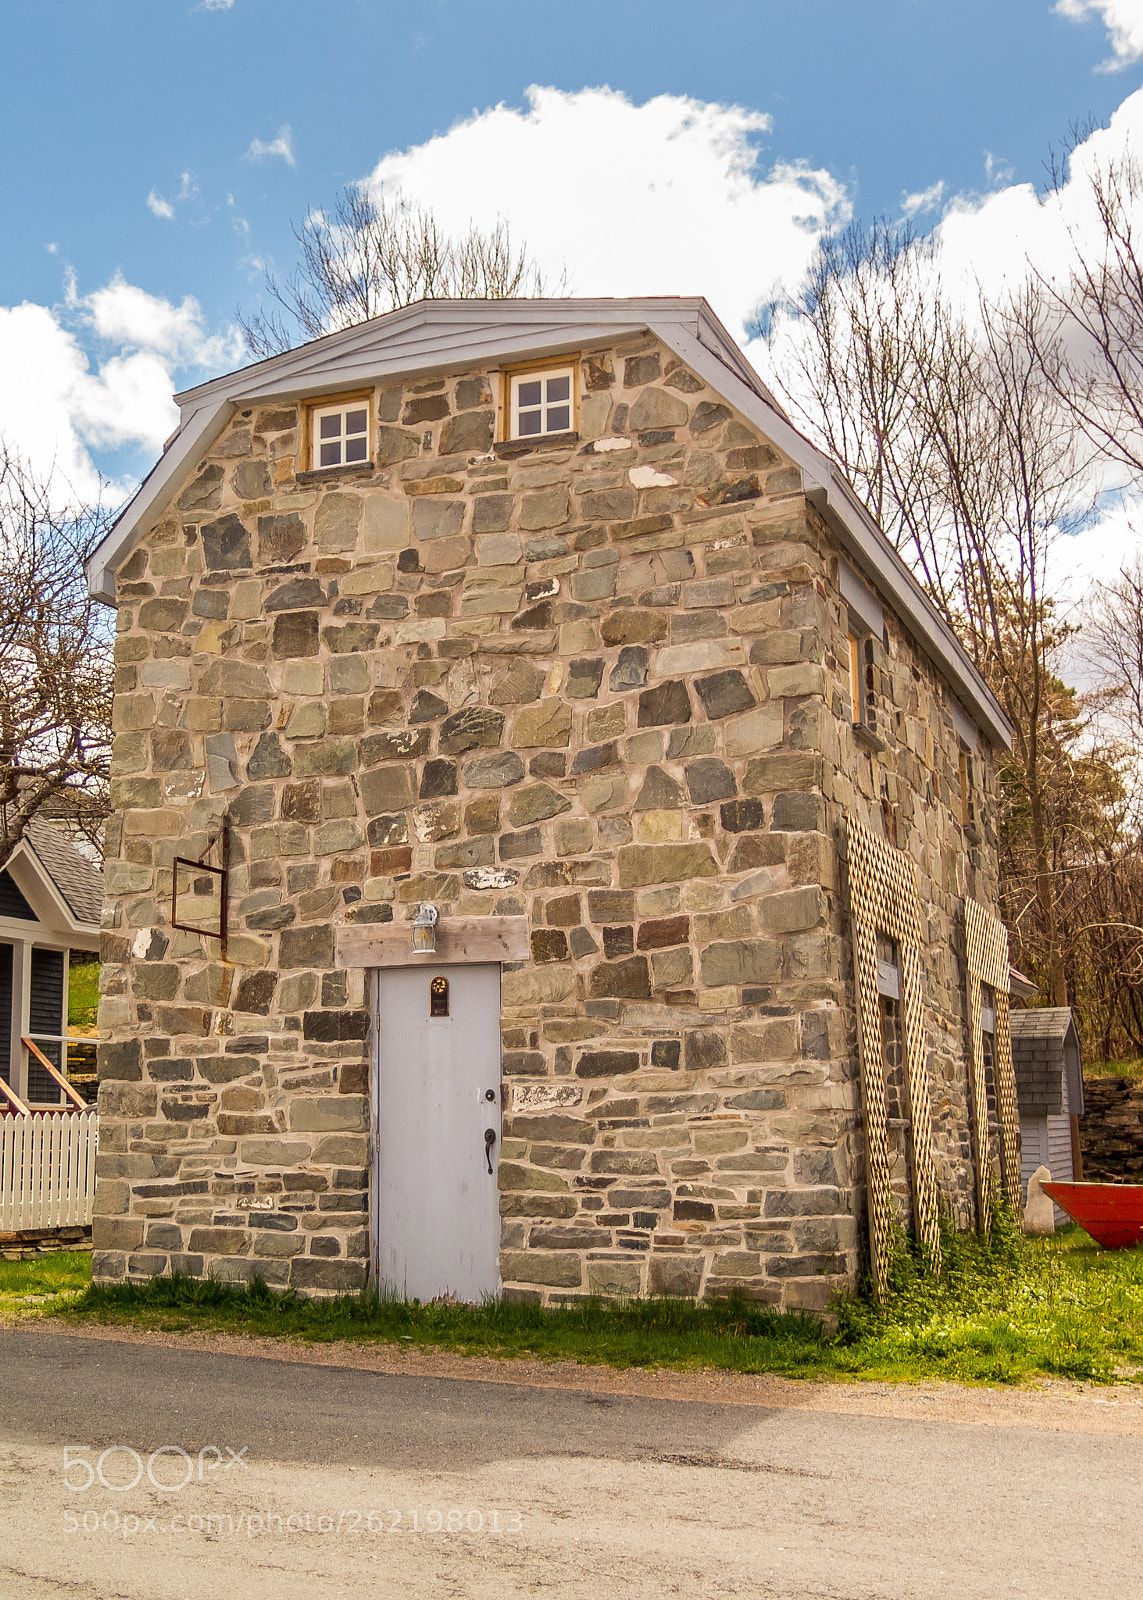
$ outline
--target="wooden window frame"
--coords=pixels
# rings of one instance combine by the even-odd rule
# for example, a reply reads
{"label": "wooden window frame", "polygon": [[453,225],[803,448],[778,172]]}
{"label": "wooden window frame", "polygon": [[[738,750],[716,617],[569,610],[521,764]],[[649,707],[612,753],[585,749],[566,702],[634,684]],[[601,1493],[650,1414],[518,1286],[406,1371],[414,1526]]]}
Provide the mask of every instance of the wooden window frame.
{"label": "wooden window frame", "polygon": [[[303,471],[329,473],[364,468],[373,464],[375,446],[374,393],[372,388],[314,398],[304,404],[303,457]],[[364,402],[367,414],[366,453],[365,460],[322,466],[316,459],[314,433],[319,415],[358,406]]]}
{"label": "wooden window frame", "polygon": [[868,629],[848,629],[849,673],[852,719],[854,726],[873,736],[877,735],[877,712],[875,682],[874,636]]}
{"label": "wooden window frame", "polygon": [[973,762],[973,754],[963,743],[960,747],[958,764],[959,774],[961,823],[963,829],[976,829],[976,815],[974,803]]}
{"label": "wooden window frame", "polygon": [[851,629],[847,635],[849,658],[849,674],[852,721],[859,726],[863,721],[863,706],[860,635]]}
{"label": "wooden window frame", "polygon": [[[571,434],[578,434],[579,418],[580,358],[576,355],[560,359],[547,358],[504,368],[500,375],[500,397],[498,439],[500,443],[527,444],[548,439],[559,439]],[[514,389],[518,380],[541,375],[562,375],[566,371],[570,377],[570,428],[556,432],[522,435],[514,432],[517,409],[513,402]]]}
{"label": "wooden window frame", "polygon": [[903,996],[903,989],[901,979],[901,963],[899,942],[878,928],[876,933],[877,947],[878,988],[879,997],[901,1003]]}

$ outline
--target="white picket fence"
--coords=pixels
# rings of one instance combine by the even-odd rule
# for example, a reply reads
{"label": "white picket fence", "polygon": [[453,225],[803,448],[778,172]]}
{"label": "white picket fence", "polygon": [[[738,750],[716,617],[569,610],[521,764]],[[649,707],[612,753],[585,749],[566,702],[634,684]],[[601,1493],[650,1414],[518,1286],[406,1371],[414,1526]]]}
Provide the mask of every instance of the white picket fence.
{"label": "white picket fence", "polygon": [[29,1115],[0,1115],[0,1231],[8,1232],[90,1224],[94,1197],[98,1123],[98,1112],[90,1110],[73,1114],[34,1112]]}

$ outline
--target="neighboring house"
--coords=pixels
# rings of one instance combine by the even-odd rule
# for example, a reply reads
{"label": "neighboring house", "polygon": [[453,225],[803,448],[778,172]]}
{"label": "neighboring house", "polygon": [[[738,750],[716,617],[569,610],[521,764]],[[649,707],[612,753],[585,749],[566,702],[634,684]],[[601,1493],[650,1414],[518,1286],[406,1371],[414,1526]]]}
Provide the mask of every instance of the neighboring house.
{"label": "neighboring house", "polygon": [[30,1037],[58,1069],[64,1061],[62,1041],[66,1034],[69,961],[71,950],[98,952],[103,888],[99,870],[76,851],[63,832],[49,822],[34,818],[0,874],[0,1075],[25,1105],[59,1105],[61,1091],[21,1041]]}
{"label": "neighboring house", "polygon": [[[1083,1170],[1077,1171],[1078,1117],[1085,1113],[1081,1057],[1078,1035],[1070,1008],[1039,1008],[1012,1012],[1010,1020],[1012,1047],[1020,1116],[1023,1182],[1025,1189],[1029,1178],[1039,1165],[1046,1165],[1055,1181],[1069,1182],[1081,1179]],[[1067,1214],[1055,1207],[1057,1224],[1069,1221]]]}
{"label": "neighboring house", "polygon": [[183,394],[179,431],[88,567],[93,592],[119,607],[111,820],[108,824],[95,1276],[103,1281],[176,1269],[329,1292],[378,1278],[412,1295],[504,1293],[549,1303],[594,1293],[744,1294],[777,1304],[819,1306],[856,1276],[865,1221],[882,1271],[897,1216],[935,1245],[938,1201],[965,1227],[988,1213],[997,1162],[1015,1200],[1020,1158],[1007,1030],[1007,935],[997,919],[996,761],[1011,732],[986,685],[838,471],[794,430],[704,300],[424,301]]}

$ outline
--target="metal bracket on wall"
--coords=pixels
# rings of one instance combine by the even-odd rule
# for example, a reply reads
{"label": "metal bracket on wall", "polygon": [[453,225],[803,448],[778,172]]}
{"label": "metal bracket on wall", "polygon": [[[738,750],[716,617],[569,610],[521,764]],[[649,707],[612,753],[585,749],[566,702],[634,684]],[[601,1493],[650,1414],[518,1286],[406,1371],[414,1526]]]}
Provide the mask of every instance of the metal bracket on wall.
{"label": "metal bracket on wall", "polygon": [[[171,914],[170,924],[172,928],[202,934],[219,939],[222,961],[227,959],[229,839],[229,817],[225,814],[221,820],[219,832],[211,839],[198,860],[176,856],[173,863]],[[178,888],[180,867],[196,873],[207,873],[219,880],[219,910],[217,927],[189,924],[178,920]],[[207,859],[217,844],[222,865],[212,866]]]}

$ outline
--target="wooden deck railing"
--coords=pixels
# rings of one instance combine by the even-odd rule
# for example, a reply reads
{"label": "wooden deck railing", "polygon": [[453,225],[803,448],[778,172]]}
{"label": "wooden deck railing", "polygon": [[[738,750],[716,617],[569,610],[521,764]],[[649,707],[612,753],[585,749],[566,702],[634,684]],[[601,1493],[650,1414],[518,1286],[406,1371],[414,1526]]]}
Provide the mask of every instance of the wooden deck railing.
{"label": "wooden deck railing", "polygon": [[70,1103],[62,1109],[74,1112],[88,1110],[88,1104],[30,1037],[22,1036],[21,1042],[42,1069],[59,1085]]}
{"label": "wooden deck railing", "polygon": [[26,1116],[30,1114],[29,1108],[11,1088],[4,1079],[0,1077],[0,1093],[3,1097],[3,1104],[0,1104],[0,1112]]}

